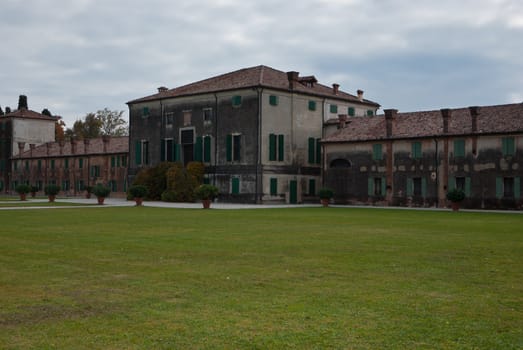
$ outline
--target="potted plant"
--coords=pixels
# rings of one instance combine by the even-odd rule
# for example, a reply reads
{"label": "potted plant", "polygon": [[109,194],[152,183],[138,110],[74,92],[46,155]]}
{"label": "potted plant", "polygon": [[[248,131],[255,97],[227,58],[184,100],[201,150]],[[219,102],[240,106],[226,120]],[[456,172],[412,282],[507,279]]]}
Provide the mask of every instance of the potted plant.
{"label": "potted plant", "polygon": [[334,194],[333,190],[332,190],[329,188],[321,188],[319,191],[319,195],[321,204],[325,207],[328,207],[330,201]]}
{"label": "potted plant", "polygon": [[92,186],[85,186],[85,198],[89,199],[91,198]]}
{"label": "potted plant", "polygon": [[98,184],[92,188],[91,192],[97,197],[98,203],[99,205],[103,205],[104,203],[105,198],[108,196],[111,191],[110,188],[107,187],[101,184]]}
{"label": "potted plant", "polygon": [[31,186],[30,186],[26,184],[20,184],[15,187],[15,191],[19,194],[21,202],[26,200],[26,196],[31,190]]}
{"label": "potted plant", "polygon": [[451,201],[451,206],[453,211],[458,211],[460,207],[460,203],[464,200],[465,196],[465,192],[459,189],[454,189],[449,191],[448,191],[446,196],[449,201]]}
{"label": "potted plant", "polygon": [[202,201],[203,208],[206,209],[210,208],[211,201],[218,196],[219,192],[218,188],[216,186],[208,184],[203,184],[196,188],[195,192],[195,196],[198,198]]}
{"label": "potted plant", "polygon": [[33,199],[36,195],[36,192],[38,192],[38,187],[36,186],[31,186],[31,196]]}
{"label": "potted plant", "polygon": [[48,184],[44,189],[44,193],[48,196],[49,202],[54,202],[57,194],[59,193],[61,189],[60,186],[53,184]]}
{"label": "potted plant", "polygon": [[142,185],[134,185],[129,188],[129,193],[134,200],[135,200],[136,206],[141,206],[143,202],[143,198],[147,196],[148,194],[148,189],[146,186]]}

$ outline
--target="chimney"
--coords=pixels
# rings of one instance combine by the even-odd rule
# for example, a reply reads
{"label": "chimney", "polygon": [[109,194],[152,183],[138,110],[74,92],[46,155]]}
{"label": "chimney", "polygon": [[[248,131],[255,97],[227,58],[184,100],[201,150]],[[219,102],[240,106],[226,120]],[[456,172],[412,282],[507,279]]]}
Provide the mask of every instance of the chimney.
{"label": "chimney", "polygon": [[71,154],[76,154],[76,151],[77,141],[73,138],[70,139],[71,147]]}
{"label": "chimney", "polygon": [[472,133],[477,132],[477,118],[480,113],[480,107],[476,106],[470,106],[469,109],[471,115],[472,123],[471,127],[472,129]]}
{"label": "chimney", "polygon": [[333,92],[336,96],[338,94],[339,90],[339,84],[335,83],[333,85],[332,83]]}
{"label": "chimney", "polygon": [[289,89],[292,90],[294,89],[295,85],[295,84],[298,80],[299,76],[299,72],[294,71],[290,71],[286,73],[288,74],[287,75],[289,83]]}
{"label": "chimney", "polygon": [[35,148],[36,145],[34,144],[29,144],[30,148],[30,157],[34,156],[33,155],[33,152]]}
{"label": "chimney", "polygon": [[364,91],[360,89],[358,89],[357,92],[358,99],[360,102],[363,101],[363,97]]}
{"label": "chimney", "polygon": [[341,129],[345,128],[347,123],[347,115],[345,114],[340,114],[338,115],[339,127],[337,128]]}
{"label": "chimney", "polygon": [[90,139],[84,139],[84,152],[86,155],[90,153],[89,152]]}
{"label": "chimney", "polygon": [[386,135],[388,138],[393,136],[392,135],[393,120],[396,116],[398,111],[397,109],[386,109],[385,111],[384,109],[386,124]]}
{"label": "chimney", "polygon": [[106,135],[104,135],[102,136],[103,146],[103,152],[106,153],[108,152],[108,148],[110,141],[110,136]]}
{"label": "chimney", "polygon": [[441,112],[443,120],[443,133],[446,134],[449,132],[449,121],[451,117],[451,113],[452,113],[451,109],[441,109]]}
{"label": "chimney", "polygon": [[63,150],[65,143],[64,141],[60,141],[58,142],[59,146],[59,154],[62,155],[63,155]]}
{"label": "chimney", "polygon": [[158,93],[168,92],[166,91],[168,91],[168,88],[164,86],[160,86],[162,87],[158,87]]}

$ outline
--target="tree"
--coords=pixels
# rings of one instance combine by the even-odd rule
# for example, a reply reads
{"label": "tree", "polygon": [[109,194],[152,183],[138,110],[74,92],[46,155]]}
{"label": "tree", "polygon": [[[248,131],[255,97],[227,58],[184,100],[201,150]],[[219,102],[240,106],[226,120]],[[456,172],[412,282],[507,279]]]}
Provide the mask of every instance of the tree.
{"label": "tree", "polygon": [[4,115],[4,111],[2,109],[0,105],[0,116]]}
{"label": "tree", "polygon": [[61,120],[57,120],[55,123],[55,141],[64,141],[65,139],[65,131],[64,133],[65,122]]}
{"label": "tree", "polygon": [[68,137],[70,137],[81,139],[96,138],[101,136],[101,122],[94,113],[88,113],[84,118],[84,120],[77,120],[73,125],[72,129],[67,129],[65,133]]}
{"label": "tree", "polygon": [[44,115],[51,117],[52,117],[52,115],[50,111],[46,108],[42,110],[41,114]]}
{"label": "tree", "polygon": [[19,98],[18,106],[18,110],[24,109],[28,109],[28,107],[27,96],[23,95],[20,95]]}
{"label": "tree", "polygon": [[124,111],[111,111],[106,108],[102,110],[97,111],[96,116],[101,122],[101,135],[118,136],[124,136],[128,135],[128,129],[127,122],[122,116]]}
{"label": "tree", "polygon": [[11,108],[7,106],[5,108],[5,114],[7,114],[11,113]]}

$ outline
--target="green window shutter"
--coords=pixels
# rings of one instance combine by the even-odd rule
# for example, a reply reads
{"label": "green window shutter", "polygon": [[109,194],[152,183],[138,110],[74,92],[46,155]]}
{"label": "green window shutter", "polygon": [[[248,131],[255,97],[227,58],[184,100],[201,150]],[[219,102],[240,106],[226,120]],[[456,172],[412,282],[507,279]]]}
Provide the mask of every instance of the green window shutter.
{"label": "green window shutter", "polygon": [[496,197],[499,199],[503,197],[503,178],[499,177],[496,177]]}
{"label": "green window shutter", "polygon": [[230,134],[228,134],[226,138],[226,160],[230,162],[231,160],[232,162],[232,135]]}
{"label": "green window shutter", "polygon": [[278,135],[278,161],[284,161],[284,136],[285,135],[282,134]]}
{"label": "green window shutter", "polygon": [[316,141],[316,164],[321,164],[321,148],[320,139],[318,138],[314,141]]}
{"label": "green window shutter", "polygon": [[195,153],[195,160],[201,162],[203,161],[203,139],[201,136],[197,136],[196,138]]}
{"label": "green window shutter", "polygon": [[373,147],[373,160],[382,160],[382,144],[374,144]]}
{"label": "green window shutter", "polygon": [[165,145],[166,143],[165,139],[161,139],[161,143],[160,148],[161,146],[160,153],[160,158],[161,162],[165,161],[166,159]]}
{"label": "green window shutter", "polygon": [[275,95],[270,95],[269,100],[270,105],[274,106],[278,105],[278,97]]}
{"label": "green window shutter", "polygon": [[373,116],[374,115],[374,111],[372,110],[367,110],[367,116]]}
{"label": "green window shutter", "polygon": [[418,159],[422,157],[421,144],[420,142],[413,142],[412,145],[412,158]]}
{"label": "green window shutter", "polygon": [[368,196],[373,196],[374,194],[374,178],[370,177],[368,179]]}
{"label": "green window shutter", "polygon": [[140,140],[137,140],[135,143],[135,159],[136,165],[141,165],[142,159],[142,145]]}
{"label": "green window shutter", "polygon": [[181,151],[181,147],[180,144],[173,144],[174,150],[174,161],[177,162],[181,160],[181,156],[180,155]]}
{"label": "green window shutter", "polygon": [[330,113],[337,113],[338,111],[338,106],[333,104],[331,104],[330,107]]}
{"label": "green window shutter", "polygon": [[242,101],[242,97],[238,95],[232,97],[232,105],[235,106],[240,106]]}
{"label": "green window shutter", "polygon": [[513,137],[504,137],[506,138],[502,138],[502,148],[503,156],[510,156],[514,155],[515,147],[515,141]]}
{"label": "green window shutter", "polygon": [[204,139],[204,157],[203,161],[208,163],[211,162],[211,137],[209,136],[205,136]]}
{"label": "green window shutter", "polygon": [[271,178],[270,181],[270,195],[272,196],[276,196],[277,194],[277,178]]}
{"label": "green window shutter", "polygon": [[448,182],[448,190],[451,190],[456,189],[456,181],[455,177],[449,177]]}
{"label": "green window shutter", "polygon": [[381,190],[381,194],[384,196],[386,196],[387,186],[386,181],[386,177],[382,177],[381,182],[381,186],[382,186]]}
{"label": "green window shutter", "polygon": [[315,163],[315,139],[311,137],[309,137],[308,140],[308,162],[312,164],[313,163]]}
{"label": "green window shutter", "polygon": [[119,167],[121,166],[121,158],[120,156],[116,156],[116,166]]}
{"label": "green window shutter", "polygon": [[[83,158],[79,158],[79,169],[82,169],[83,167]],[[40,160],[38,165],[39,171],[41,167],[41,163]]]}
{"label": "green window shutter", "polygon": [[240,179],[236,177],[233,177],[231,181],[232,181],[232,194],[239,194],[240,192]]}
{"label": "green window shutter", "polygon": [[427,179],[423,177],[421,180],[422,184],[421,183],[422,187],[421,189],[422,191],[422,197],[425,198],[426,198],[427,194]]}
{"label": "green window shutter", "polygon": [[465,180],[465,193],[466,197],[470,197],[471,195],[471,179],[470,177],[466,177]]}
{"label": "green window shutter", "polygon": [[269,161],[276,161],[276,141],[277,139],[275,134],[270,134],[269,137]]}
{"label": "green window shutter", "polygon": [[111,168],[114,168],[116,165],[116,161],[115,156],[111,156]]}
{"label": "green window shutter", "polygon": [[465,140],[461,139],[457,139],[459,140],[454,140],[454,157],[464,157],[465,155]]}
{"label": "green window shutter", "polygon": [[413,180],[410,178],[408,178],[407,181],[407,196],[412,196],[413,194]]}
{"label": "green window shutter", "polygon": [[68,169],[69,167],[69,159],[65,159],[65,164],[64,165],[65,169]]}
{"label": "green window shutter", "polygon": [[353,107],[349,107],[348,110],[348,115],[351,116],[355,116],[355,108]]}
{"label": "green window shutter", "polygon": [[122,167],[127,167],[127,156],[121,156],[121,159]]}
{"label": "green window shutter", "polygon": [[521,197],[521,178],[519,177],[515,177],[514,180],[514,195],[515,199],[520,199]]}
{"label": "green window shutter", "polygon": [[309,179],[309,195],[311,196],[315,196],[316,194],[316,180],[314,179]]}
{"label": "green window shutter", "polygon": [[308,103],[308,109],[312,111],[315,111],[316,109],[316,103],[315,101],[311,101],[311,99]]}
{"label": "green window shutter", "polygon": [[55,161],[53,158],[51,161],[51,169],[55,169]]}

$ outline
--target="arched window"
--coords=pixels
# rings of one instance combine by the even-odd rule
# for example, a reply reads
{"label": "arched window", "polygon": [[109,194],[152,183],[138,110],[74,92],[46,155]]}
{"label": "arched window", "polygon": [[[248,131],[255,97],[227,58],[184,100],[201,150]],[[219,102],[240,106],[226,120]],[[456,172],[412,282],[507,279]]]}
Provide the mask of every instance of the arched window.
{"label": "arched window", "polygon": [[334,159],[330,164],[330,168],[349,168],[352,166],[351,162],[345,159],[339,158],[338,159]]}

